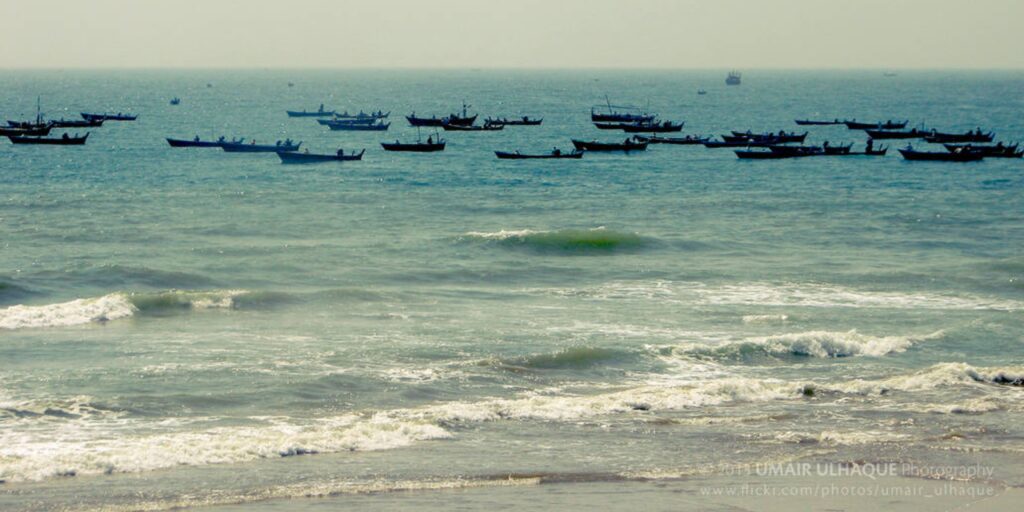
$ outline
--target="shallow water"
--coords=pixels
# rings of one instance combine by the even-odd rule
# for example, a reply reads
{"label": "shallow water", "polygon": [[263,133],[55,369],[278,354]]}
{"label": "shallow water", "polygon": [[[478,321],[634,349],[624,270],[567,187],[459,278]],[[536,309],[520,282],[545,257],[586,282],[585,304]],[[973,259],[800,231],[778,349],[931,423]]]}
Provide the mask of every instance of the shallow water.
{"label": "shallow water", "polygon": [[[978,464],[994,468],[993,486],[1022,486],[1024,341],[1024,161],[993,159],[971,164],[909,163],[899,158],[815,158],[786,161],[738,161],[730,150],[657,146],[636,155],[590,154],[580,161],[498,161],[493,150],[545,151],[577,137],[616,140],[621,134],[593,129],[586,114],[608,92],[619,102],[645,103],[668,119],[686,119],[686,133],[794,129],[793,118],[907,119],[948,131],[992,127],[1004,141],[1024,140],[1020,73],[979,73],[765,72],[727,89],[719,72],[2,72],[0,108],[6,120],[31,116],[38,94],[49,117],[71,117],[88,110],[133,111],[140,120],[96,128],[84,148],[0,147],[0,506],[13,510],[78,508],[157,509],[183,505],[248,504],[281,498],[405,490],[471,488],[485,496],[509,475],[546,475],[547,483],[636,493],[636,502],[663,506],[666,495],[629,482],[721,475],[725,466],[806,460]],[[416,138],[402,114],[446,115],[466,100],[483,116],[544,116],[544,125],[483,133],[445,133],[449,149],[431,156],[381,152],[379,141]],[[272,155],[169,148],[163,137],[299,139],[314,152],[368,148],[363,162],[285,167]],[[330,108],[392,111],[389,132],[330,132],[308,119],[288,119],[284,109],[314,109],[321,101]],[[810,141],[864,141],[844,127],[811,127]],[[445,503],[444,491],[414,498]],[[546,501],[526,492],[524,505]]]}

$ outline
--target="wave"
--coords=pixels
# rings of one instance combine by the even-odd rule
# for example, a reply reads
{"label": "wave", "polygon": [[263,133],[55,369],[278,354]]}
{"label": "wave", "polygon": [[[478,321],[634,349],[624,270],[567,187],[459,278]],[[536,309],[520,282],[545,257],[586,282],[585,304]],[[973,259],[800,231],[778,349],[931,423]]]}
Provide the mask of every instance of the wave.
{"label": "wave", "polygon": [[31,328],[62,327],[106,322],[141,315],[164,315],[185,310],[218,309],[233,309],[264,306],[289,300],[289,295],[270,292],[252,292],[243,290],[193,291],[172,291],[157,293],[113,293],[99,297],[78,299],[66,302],[34,306],[18,305],[0,309],[0,330],[7,330]]}
{"label": "wave", "polygon": [[636,233],[611,230],[601,227],[589,229],[567,229],[548,231],[520,230],[489,232],[468,232],[461,239],[492,243],[509,248],[522,248],[542,253],[585,254],[595,254],[638,250],[650,246],[653,241]]}
{"label": "wave", "polygon": [[406,446],[418,441],[449,438],[450,434],[438,425],[420,422],[397,421],[378,415],[370,417],[348,415],[298,423],[268,419],[264,425],[256,426],[215,428],[198,431],[169,433],[137,437],[124,436],[61,440],[59,450],[53,450],[50,440],[7,442],[0,444],[0,481],[38,481],[54,477],[143,472],[185,465],[190,466],[246,462],[261,459],[336,452],[385,450]]}
{"label": "wave", "polygon": [[663,303],[706,306],[796,307],[961,310],[1024,311],[1024,302],[976,295],[926,292],[901,292],[861,290],[820,283],[766,283],[760,282],[720,285],[695,282],[656,280],[652,281],[613,281],[595,287],[560,289],[526,289],[526,293],[541,293],[564,297],[600,300],[656,300]]}
{"label": "wave", "polygon": [[669,349],[670,355],[718,360],[745,360],[760,357],[796,357],[833,358],[859,356],[868,356],[877,357],[905,351],[917,342],[938,338],[944,335],[942,331],[923,336],[889,336],[877,337],[860,334],[855,330],[844,332],[814,331],[750,338],[738,341],[731,341],[718,344],[690,343],[674,346]]}
{"label": "wave", "polygon": [[38,419],[42,418],[63,419],[102,418],[121,416],[125,411],[96,402],[94,398],[83,395],[67,398],[40,399],[15,401],[0,396],[0,418],[23,418]]}
{"label": "wave", "polygon": [[840,383],[815,384],[814,391],[828,393],[885,395],[895,391],[906,392],[926,391],[967,386],[983,386],[991,390],[1003,388],[1024,386],[1024,367],[987,368],[971,366],[965,363],[940,363],[912,373],[873,380],[856,379]]}
{"label": "wave", "polygon": [[494,364],[499,367],[510,367],[516,369],[576,369],[589,367],[604,362],[619,360],[627,357],[631,354],[626,351],[606,348],[588,347],[583,346],[566,348],[553,353],[543,353],[520,357],[500,359]]}

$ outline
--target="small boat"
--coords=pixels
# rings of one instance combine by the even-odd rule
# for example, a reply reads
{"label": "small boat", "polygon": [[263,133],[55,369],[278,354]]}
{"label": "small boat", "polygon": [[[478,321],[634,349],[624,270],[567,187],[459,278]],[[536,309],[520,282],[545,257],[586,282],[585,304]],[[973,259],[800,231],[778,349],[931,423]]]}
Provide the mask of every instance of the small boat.
{"label": "small boat", "polygon": [[703,89],[699,89],[697,92],[698,95],[706,95],[707,93],[707,91]]}
{"label": "small boat", "polygon": [[825,154],[823,147],[817,146],[797,146],[775,145],[767,146],[770,152],[789,157],[805,157]]}
{"label": "small boat", "polygon": [[1024,149],[1018,151],[1018,144],[1006,145],[1001,143],[994,145],[975,145],[969,144],[965,145],[947,144],[943,145],[949,152],[966,151],[979,153],[986,157],[1001,158],[1019,158],[1024,156]]}
{"label": "small boat", "polygon": [[849,144],[834,146],[826,144],[822,146],[822,154],[827,155],[846,155],[850,154],[852,147],[852,143]]}
{"label": "small boat", "polygon": [[898,149],[904,159],[915,161],[950,161],[957,162],[980,161],[985,157],[979,153],[970,151],[948,152],[930,152],[916,151],[909,147],[907,149]]}
{"label": "small boat", "polygon": [[357,114],[349,114],[347,111],[341,114],[334,114],[334,118],[340,120],[372,120],[388,118],[391,112],[383,112],[378,110],[376,113],[372,112],[368,114],[361,111]]}
{"label": "small boat", "polygon": [[129,114],[118,113],[114,114],[102,114],[80,113],[81,117],[86,120],[120,121],[135,121],[138,116]]}
{"label": "small boat", "polygon": [[370,117],[360,118],[340,118],[336,116],[336,117],[329,119],[317,119],[316,121],[321,125],[328,126],[332,124],[373,124],[380,120],[379,119]]}
{"label": "small boat", "polygon": [[36,121],[18,121],[8,120],[7,123],[8,127],[12,128],[23,129],[39,129],[48,127],[53,126],[52,121],[48,122],[42,122],[41,119]]}
{"label": "small boat", "polygon": [[688,135],[684,137],[677,137],[673,138],[669,137],[645,136],[638,136],[634,136],[634,139],[652,144],[694,145],[699,145],[705,142],[710,141],[711,137],[692,136]]}
{"label": "small boat", "polygon": [[753,133],[749,130],[745,132],[731,131],[732,135],[722,135],[723,139],[727,142],[747,140],[758,142],[785,143],[803,143],[807,136],[808,132],[801,134],[788,133],[783,131],[776,133]]}
{"label": "small boat", "polygon": [[414,111],[411,115],[405,116],[411,126],[420,127],[442,127],[445,123],[445,118],[439,118],[433,117],[429,118],[417,117]]}
{"label": "small boat", "polygon": [[52,127],[48,125],[41,128],[4,128],[0,127],[0,136],[44,136],[49,134]]}
{"label": "small boat", "polygon": [[60,137],[46,137],[18,136],[10,135],[8,137],[13,144],[29,144],[52,145],[84,145],[89,135],[87,132],[84,136],[77,136],[72,137],[65,133]]}
{"label": "small boat", "polygon": [[217,148],[221,147],[226,144],[241,144],[245,139],[241,139],[234,141],[226,141],[224,137],[220,137],[217,141],[203,141],[197,136],[193,139],[183,139],[165,138],[171,147],[179,148],[188,147]]}
{"label": "small boat", "polygon": [[621,123],[652,122],[656,116],[652,114],[643,113],[639,108],[630,106],[616,106],[611,104],[606,95],[606,101],[607,113],[600,113],[594,110],[600,106],[595,106],[591,108],[591,118],[592,122],[617,122]]}
{"label": "small boat", "polygon": [[925,137],[926,142],[933,143],[970,143],[979,142],[984,143],[991,142],[994,137],[994,132],[984,133],[979,129],[975,131],[971,131],[961,134],[946,133],[934,132]]}
{"label": "small boat", "polygon": [[247,144],[240,142],[236,142],[222,143],[220,146],[225,152],[238,153],[275,152],[288,152],[297,151],[303,142],[294,143],[289,140],[283,142],[278,140],[276,144],[256,144],[254,140]]}
{"label": "small boat", "polygon": [[734,152],[739,159],[782,159],[793,158],[810,155],[783,154],[771,151],[755,150],[735,150]]}
{"label": "small boat", "polygon": [[664,121],[662,122],[643,122],[626,125],[623,129],[627,133],[658,133],[681,132],[685,122],[673,123],[670,121]]}
{"label": "small boat", "polygon": [[179,105],[181,103],[181,99],[177,97],[175,97],[171,99],[169,103],[173,106]]}
{"label": "small boat", "polygon": [[293,117],[297,118],[306,117],[328,117],[333,116],[337,113],[333,110],[325,110],[322,103],[317,110],[310,112],[305,110],[301,111],[296,111],[286,110],[288,117]]}
{"label": "small boat", "polygon": [[582,151],[646,151],[648,144],[647,142],[626,140],[622,142],[614,143],[591,141],[584,141],[573,139],[572,142],[575,148]]}
{"label": "small boat", "polygon": [[806,126],[814,126],[835,125],[844,124],[844,121],[839,121],[837,118],[831,121],[819,120],[801,120],[799,119],[794,121],[797,125]]}
{"label": "small boat", "polygon": [[920,130],[915,128],[908,131],[888,130],[866,129],[864,130],[870,138],[882,140],[887,139],[912,139],[919,138],[923,139],[934,131]]}
{"label": "small boat", "polygon": [[439,139],[435,142],[431,138],[426,142],[402,143],[396,140],[394,143],[381,143],[382,148],[386,151],[407,152],[435,152],[442,151],[446,148],[446,143],[443,139]]}
{"label": "small boat", "polygon": [[420,127],[443,127],[447,125],[458,126],[470,126],[474,124],[478,116],[477,114],[469,116],[467,112],[469,106],[464,103],[461,116],[455,113],[453,113],[448,116],[442,118],[432,117],[429,118],[417,117],[414,112],[406,117],[411,126]]}
{"label": "small boat", "polygon": [[583,152],[578,150],[568,153],[563,153],[559,150],[557,150],[544,154],[522,154],[518,151],[514,152],[510,152],[494,151],[498,159],[510,159],[514,160],[523,159],[579,159],[583,157]]}
{"label": "small boat", "polygon": [[633,123],[621,122],[593,122],[594,126],[598,129],[603,130],[622,130]]}
{"label": "small boat", "polygon": [[909,121],[895,122],[890,120],[884,122],[880,121],[876,123],[866,123],[858,122],[855,120],[842,122],[847,126],[848,129],[855,130],[865,130],[869,129],[882,130],[897,130],[905,128]]}
{"label": "small boat", "polygon": [[531,119],[527,116],[524,116],[518,119],[511,119],[507,118],[493,119],[489,118],[485,119],[485,123],[496,124],[500,124],[508,126],[534,126],[541,125],[543,121],[543,118],[535,119]]}
{"label": "small boat", "polygon": [[297,152],[289,152],[285,151],[277,152],[278,157],[281,159],[282,164],[300,164],[315,163],[333,161],[354,161],[361,160],[365,149],[357,153],[346,155],[340,150],[335,154],[316,154]]}
{"label": "small boat", "polygon": [[445,131],[499,131],[504,129],[505,125],[503,124],[496,124],[486,123],[482,126],[472,125],[464,126],[445,124],[442,126]]}
{"label": "small boat", "polygon": [[370,123],[339,121],[329,121],[325,123],[332,131],[387,131],[391,123],[378,122],[371,120]]}
{"label": "small boat", "polygon": [[101,119],[89,120],[67,120],[63,119],[50,121],[50,125],[56,128],[73,128],[96,127],[101,127],[105,121]]}
{"label": "small boat", "polygon": [[710,149],[723,148],[733,148],[756,147],[765,147],[779,143],[775,141],[757,141],[751,140],[729,141],[719,141],[709,140],[702,143],[705,147]]}
{"label": "small boat", "polygon": [[732,86],[736,86],[741,85],[741,73],[735,71],[731,71],[727,76],[725,81],[726,85]]}

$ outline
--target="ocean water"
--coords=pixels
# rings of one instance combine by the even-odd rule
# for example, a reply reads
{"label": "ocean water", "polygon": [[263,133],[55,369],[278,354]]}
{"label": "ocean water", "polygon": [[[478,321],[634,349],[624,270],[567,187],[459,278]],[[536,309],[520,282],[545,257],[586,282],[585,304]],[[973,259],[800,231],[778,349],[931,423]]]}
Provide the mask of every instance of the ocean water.
{"label": "ocean water", "polygon": [[[497,161],[493,150],[569,150],[571,137],[619,140],[622,134],[593,129],[587,113],[608,94],[614,102],[646,105],[666,118],[686,121],[685,133],[794,129],[793,118],[906,119],[945,131],[992,128],[1000,141],[1024,141],[1024,74],[1007,72],[751,72],[741,87],[725,87],[723,72],[273,71],[0,71],[0,115],[9,120],[33,116],[38,95],[49,118],[76,117],[79,111],[132,111],[140,119],[93,129],[86,147],[0,146],[0,510],[149,510],[211,506],[289,510],[350,505],[362,509],[437,508],[463,498],[468,506],[555,507],[569,495],[589,496],[597,505],[681,510],[709,508],[686,487],[694,479],[726,479],[732,467],[790,462],[978,465],[994,469],[983,484],[1009,490],[1024,486],[1024,160],[997,159],[967,164],[904,162],[898,155],[739,162],[731,151],[658,145],[634,154],[589,154],[579,161]],[[384,153],[378,142],[417,137],[402,115],[446,115],[466,102],[483,116],[543,116],[544,125],[484,133],[445,133],[447,151],[428,155]],[[226,154],[216,149],[171,149],[164,137],[291,138],[317,152],[367,149],[363,162],[284,167],[273,154]],[[310,119],[288,119],[284,109],[314,109],[321,103],[338,110],[391,110],[390,132],[330,132]],[[840,127],[810,127],[809,141],[864,142],[863,134]]]}

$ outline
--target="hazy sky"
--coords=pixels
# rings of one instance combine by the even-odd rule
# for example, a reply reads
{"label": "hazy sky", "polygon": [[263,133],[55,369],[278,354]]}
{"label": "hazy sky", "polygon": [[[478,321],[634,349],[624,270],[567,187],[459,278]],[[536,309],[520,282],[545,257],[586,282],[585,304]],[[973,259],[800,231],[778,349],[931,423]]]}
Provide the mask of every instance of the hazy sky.
{"label": "hazy sky", "polygon": [[2,68],[161,67],[329,67],[474,67],[579,68],[608,67],[674,68],[1024,68],[1024,0],[408,0],[0,0],[4,47],[0,55]]}

